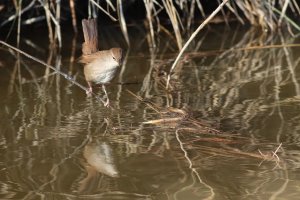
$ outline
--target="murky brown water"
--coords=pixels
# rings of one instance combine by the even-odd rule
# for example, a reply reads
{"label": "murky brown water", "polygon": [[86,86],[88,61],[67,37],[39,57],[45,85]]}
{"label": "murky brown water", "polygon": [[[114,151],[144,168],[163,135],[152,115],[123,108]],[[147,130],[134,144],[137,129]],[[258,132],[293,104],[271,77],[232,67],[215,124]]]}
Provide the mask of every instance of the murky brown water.
{"label": "murky brown water", "polygon": [[[178,66],[172,78],[173,89],[168,92],[164,89],[165,74],[176,55],[176,45],[173,41],[161,36],[157,49],[148,49],[146,38],[139,34],[132,38],[132,46],[127,55],[124,65],[117,78],[107,88],[114,109],[105,108],[96,98],[87,98],[85,92],[59,75],[33,61],[2,48],[0,54],[0,104],[0,199],[298,199],[300,174],[299,120],[300,116],[299,47],[284,47],[246,50],[241,48],[252,46],[299,43],[299,39],[295,37],[267,34],[263,36],[252,30],[234,29],[229,30],[222,27],[212,27],[209,32],[204,33],[191,45],[190,50],[196,52],[185,57],[185,61]],[[80,53],[81,37],[76,38],[66,37],[62,54],[48,50],[47,41],[35,36],[25,34],[20,48],[75,77],[79,83],[85,84],[81,67],[76,61]],[[178,117],[178,113],[165,112],[167,107],[178,108],[188,113],[183,120],[165,124],[144,124],[150,120]],[[104,49],[115,45],[123,39],[117,33],[114,40],[109,40],[111,34],[115,34],[117,29],[111,28],[101,34]],[[227,133],[211,134],[208,130],[200,128],[187,119],[205,122]],[[276,150],[281,142],[283,146],[276,151],[279,160],[274,156],[273,160],[264,160],[259,153],[270,154]],[[200,53],[225,49],[234,49],[215,53]],[[152,109],[148,102],[152,102],[161,113]],[[142,102],[127,91],[147,100]]]}

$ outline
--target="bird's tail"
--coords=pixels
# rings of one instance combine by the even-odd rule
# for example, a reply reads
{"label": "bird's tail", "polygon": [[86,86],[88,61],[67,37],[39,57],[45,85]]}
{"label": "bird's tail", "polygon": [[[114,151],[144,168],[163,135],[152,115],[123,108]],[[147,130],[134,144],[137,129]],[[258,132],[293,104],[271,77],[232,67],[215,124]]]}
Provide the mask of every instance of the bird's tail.
{"label": "bird's tail", "polygon": [[92,54],[98,51],[98,34],[97,23],[96,19],[84,19],[83,18],[82,23],[84,38],[85,42],[82,45],[82,51],[83,55],[87,55]]}

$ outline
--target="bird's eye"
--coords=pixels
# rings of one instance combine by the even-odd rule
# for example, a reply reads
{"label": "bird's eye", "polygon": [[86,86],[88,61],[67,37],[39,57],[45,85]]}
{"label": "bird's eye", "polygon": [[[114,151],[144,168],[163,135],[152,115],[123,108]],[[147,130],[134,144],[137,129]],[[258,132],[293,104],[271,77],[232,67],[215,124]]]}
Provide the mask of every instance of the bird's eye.
{"label": "bird's eye", "polygon": [[117,58],[113,57],[114,60],[117,60],[115,59]]}

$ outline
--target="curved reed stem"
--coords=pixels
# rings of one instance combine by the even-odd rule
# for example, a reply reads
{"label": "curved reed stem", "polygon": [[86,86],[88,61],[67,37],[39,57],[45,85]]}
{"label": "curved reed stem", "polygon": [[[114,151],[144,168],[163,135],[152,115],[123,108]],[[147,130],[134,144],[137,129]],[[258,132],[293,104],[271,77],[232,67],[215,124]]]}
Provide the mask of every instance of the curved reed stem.
{"label": "curved reed stem", "polygon": [[174,70],[179,60],[184,52],[191,42],[207,23],[219,12],[228,1],[229,0],[223,0],[223,2],[218,6],[204,22],[200,24],[198,28],[193,33],[183,47],[176,58],[170,70],[167,80],[166,88],[168,88],[172,71]]}

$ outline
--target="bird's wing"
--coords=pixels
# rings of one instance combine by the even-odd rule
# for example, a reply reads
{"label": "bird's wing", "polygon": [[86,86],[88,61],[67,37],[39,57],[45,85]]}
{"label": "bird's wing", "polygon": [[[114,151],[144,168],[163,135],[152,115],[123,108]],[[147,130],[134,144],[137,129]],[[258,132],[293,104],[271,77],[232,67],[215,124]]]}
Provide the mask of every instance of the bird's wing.
{"label": "bird's wing", "polygon": [[103,55],[104,57],[105,51],[99,51],[97,52],[92,54],[86,55],[84,55],[79,58],[79,62],[85,64],[87,64],[92,62],[96,59],[98,59],[102,57]]}

